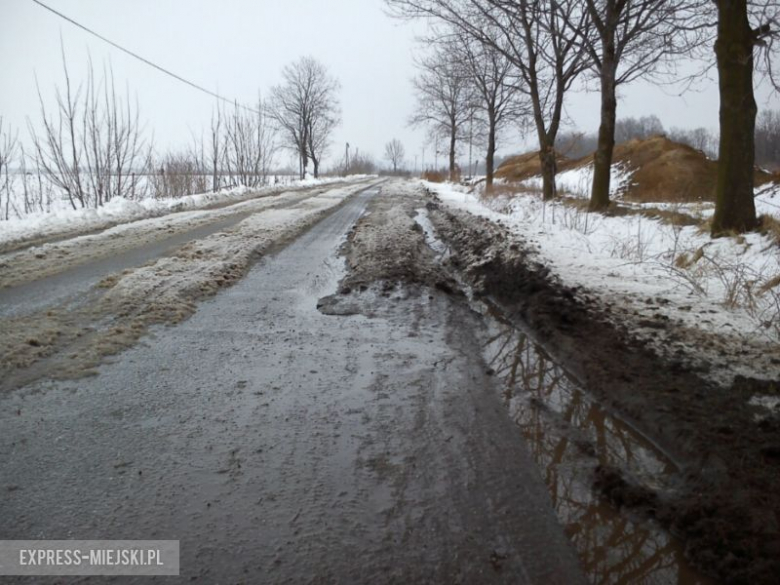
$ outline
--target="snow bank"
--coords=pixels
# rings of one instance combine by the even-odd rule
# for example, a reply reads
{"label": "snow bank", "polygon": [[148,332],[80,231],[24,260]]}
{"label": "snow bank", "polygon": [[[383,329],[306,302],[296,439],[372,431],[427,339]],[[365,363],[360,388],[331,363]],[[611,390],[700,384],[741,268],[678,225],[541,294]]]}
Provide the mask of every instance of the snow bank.
{"label": "snow bank", "polygon": [[117,197],[100,208],[69,209],[59,209],[50,213],[40,213],[28,215],[24,217],[0,222],[0,246],[22,241],[53,236],[63,233],[67,234],[94,231],[115,225],[182,211],[195,210],[218,205],[228,205],[256,197],[272,195],[289,189],[331,184],[337,182],[354,182],[364,180],[365,175],[346,178],[334,178],[307,179],[286,184],[272,185],[254,189],[239,187],[213,192],[168,199],[152,199],[130,200]]}

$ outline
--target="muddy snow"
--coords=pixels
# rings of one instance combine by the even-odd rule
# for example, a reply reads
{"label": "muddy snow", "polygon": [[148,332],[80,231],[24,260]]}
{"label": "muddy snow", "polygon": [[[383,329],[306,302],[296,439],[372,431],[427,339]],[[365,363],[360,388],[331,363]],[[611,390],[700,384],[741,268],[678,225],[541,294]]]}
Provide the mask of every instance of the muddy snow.
{"label": "muddy snow", "polygon": [[[184,245],[170,255],[155,259],[146,265],[131,267],[103,278],[98,285],[77,297],[23,315],[6,317],[0,347],[4,388],[18,386],[45,375],[60,377],[78,377],[88,373],[107,356],[112,355],[133,344],[151,324],[179,322],[194,312],[198,300],[211,296],[240,279],[252,263],[274,246],[289,241],[367,185],[360,184],[330,189],[320,193],[298,193],[246,203],[241,211],[251,213],[231,228]],[[165,230],[159,218],[151,225],[123,226],[114,230],[129,232],[127,238],[118,237],[116,231],[51,245],[56,250],[70,250],[78,264],[106,253],[105,248],[125,249],[144,241],[150,230]],[[41,268],[37,269],[33,260],[27,265],[23,256],[37,253],[33,250],[14,253],[8,278],[28,279],[33,272],[37,275],[61,270],[71,265],[43,255]],[[178,220],[188,226],[191,218],[185,217]]]}

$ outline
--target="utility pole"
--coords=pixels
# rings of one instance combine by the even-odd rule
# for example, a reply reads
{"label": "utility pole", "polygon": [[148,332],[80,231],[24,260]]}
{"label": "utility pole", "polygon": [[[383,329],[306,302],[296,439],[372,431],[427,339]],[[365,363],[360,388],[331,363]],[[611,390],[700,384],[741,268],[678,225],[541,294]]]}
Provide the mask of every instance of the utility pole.
{"label": "utility pole", "polygon": [[418,156],[419,155],[415,154],[414,171],[415,176],[417,174],[418,174],[417,168],[417,164]]}
{"label": "utility pole", "polygon": [[346,143],[345,164],[345,176],[348,172],[350,167],[349,155],[349,152],[350,146],[348,142]]}

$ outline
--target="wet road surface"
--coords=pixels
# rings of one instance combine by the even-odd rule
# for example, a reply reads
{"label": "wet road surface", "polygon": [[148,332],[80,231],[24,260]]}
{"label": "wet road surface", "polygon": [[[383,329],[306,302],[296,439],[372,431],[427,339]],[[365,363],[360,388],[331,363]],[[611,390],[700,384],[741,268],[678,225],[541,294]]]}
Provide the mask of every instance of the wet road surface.
{"label": "wet road surface", "polygon": [[[111,244],[111,248],[90,241],[90,247],[98,248],[94,257],[82,264],[64,266],[54,274],[6,287],[0,289],[0,316],[21,316],[63,302],[79,304],[90,302],[95,287],[103,278],[126,269],[137,267],[175,251],[185,244],[231,228],[258,211],[292,205],[328,190],[327,188],[311,188],[300,191],[293,191],[271,197],[266,196],[229,205],[216,206],[213,218],[202,210],[173,213],[161,219],[141,220],[120,226],[122,231],[112,234],[110,229],[88,236],[89,240],[99,237]],[[133,230],[134,225],[143,233],[140,238]],[[11,258],[20,254],[15,251],[6,255]],[[101,247],[107,248],[104,253],[99,252]],[[0,254],[0,266],[4,258]]]}
{"label": "wet road surface", "polygon": [[364,314],[338,317],[322,315],[315,309],[319,298],[334,293],[344,265],[335,252],[377,189],[355,197],[279,253],[257,265],[240,283],[201,305],[195,315],[180,326],[162,329],[100,370],[99,376],[76,382],[43,382],[0,398],[0,538],[180,539],[182,575],[197,582],[332,583],[579,583],[583,580],[575,554],[556,518],[543,480],[489,378],[476,335],[477,315],[440,293],[400,288],[388,297],[364,293]]}

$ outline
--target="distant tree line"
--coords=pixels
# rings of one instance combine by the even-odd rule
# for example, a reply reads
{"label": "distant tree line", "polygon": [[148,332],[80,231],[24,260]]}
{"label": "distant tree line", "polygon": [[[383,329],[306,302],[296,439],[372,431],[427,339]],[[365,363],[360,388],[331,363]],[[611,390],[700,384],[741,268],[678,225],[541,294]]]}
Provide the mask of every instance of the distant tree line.
{"label": "distant tree line", "polygon": [[[702,152],[712,159],[718,159],[719,137],[717,133],[703,127],[688,129],[673,127],[666,131],[659,117],[652,115],[637,118],[630,117],[617,120],[615,127],[615,143],[619,144],[635,139],[644,139],[661,134],[673,141],[687,145]],[[757,165],[772,171],[780,170],[780,111],[772,110],[762,110],[757,116],[755,132],[755,160]],[[558,141],[558,151],[567,157],[576,159],[593,154],[598,148],[598,134],[594,132],[587,133],[574,130],[561,132]]]}

